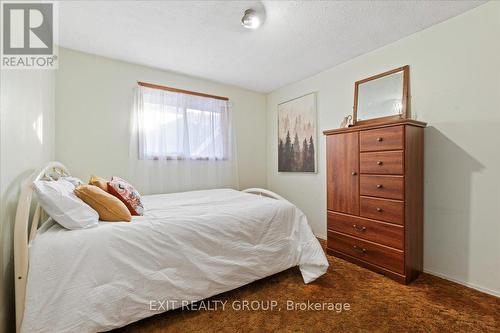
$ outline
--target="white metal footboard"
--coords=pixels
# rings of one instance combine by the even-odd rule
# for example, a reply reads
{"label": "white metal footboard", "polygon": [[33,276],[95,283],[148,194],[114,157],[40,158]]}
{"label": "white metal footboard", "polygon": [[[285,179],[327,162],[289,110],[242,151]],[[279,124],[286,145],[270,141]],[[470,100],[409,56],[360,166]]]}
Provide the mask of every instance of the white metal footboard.
{"label": "white metal footboard", "polygon": [[260,188],[249,188],[241,191],[244,192],[259,195],[275,199],[280,200],[287,201],[289,201],[279,195],[269,190],[264,189]]}

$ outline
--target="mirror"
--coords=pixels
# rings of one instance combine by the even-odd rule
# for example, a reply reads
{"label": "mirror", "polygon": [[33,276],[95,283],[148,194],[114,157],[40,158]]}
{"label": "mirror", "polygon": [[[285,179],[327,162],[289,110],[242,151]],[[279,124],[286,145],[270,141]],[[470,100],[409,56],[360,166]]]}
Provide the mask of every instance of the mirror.
{"label": "mirror", "polygon": [[354,113],[353,117],[355,125],[365,124],[405,118],[409,117],[407,104],[408,98],[408,82],[409,66],[405,66],[362,80],[355,82],[355,90]]}

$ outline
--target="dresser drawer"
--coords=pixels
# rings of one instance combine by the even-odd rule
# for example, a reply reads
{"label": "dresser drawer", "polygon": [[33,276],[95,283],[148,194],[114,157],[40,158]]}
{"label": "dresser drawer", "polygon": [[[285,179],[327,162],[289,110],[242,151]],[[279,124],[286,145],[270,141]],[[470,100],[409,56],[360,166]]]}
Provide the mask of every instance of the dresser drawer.
{"label": "dresser drawer", "polygon": [[370,198],[366,197],[361,197],[360,202],[360,216],[393,223],[404,224],[404,203],[400,201],[385,199]]}
{"label": "dresser drawer", "polygon": [[390,176],[368,175],[360,175],[360,194],[366,196],[370,196],[393,199],[404,200],[404,176]]}
{"label": "dresser drawer", "polygon": [[375,221],[350,215],[342,214],[328,211],[327,216],[328,214],[328,221],[327,223],[328,229],[354,236],[384,245],[400,249],[403,249],[404,227],[388,223]]}
{"label": "dresser drawer", "polygon": [[376,152],[360,153],[360,172],[368,174],[392,174],[399,175],[403,174],[403,151],[395,151],[393,152]]}
{"label": "dresser drawer", "polygon": [[383,246],[332,231],[328,231],[327,247],[332,249],[385,268],[399,273],[404,275],[404,257],[402,251]]}
{"label": "dresser drawer", "polygon": [[403,126],[394,126],[385,128],[361,131],[359,137],[360,141],[360,151],[369,151],[392,150],[402,150],[404,147],[404,133]]}

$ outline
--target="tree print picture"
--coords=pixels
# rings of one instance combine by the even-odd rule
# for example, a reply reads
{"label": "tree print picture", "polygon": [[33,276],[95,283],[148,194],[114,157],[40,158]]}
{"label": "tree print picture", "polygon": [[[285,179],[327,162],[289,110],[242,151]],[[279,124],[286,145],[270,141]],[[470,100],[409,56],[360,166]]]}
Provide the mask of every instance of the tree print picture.
{"label": "tree print picture", "polygon": [[278,105],[278,172],[316,172],[316,105],[315,94],[312,93]]}

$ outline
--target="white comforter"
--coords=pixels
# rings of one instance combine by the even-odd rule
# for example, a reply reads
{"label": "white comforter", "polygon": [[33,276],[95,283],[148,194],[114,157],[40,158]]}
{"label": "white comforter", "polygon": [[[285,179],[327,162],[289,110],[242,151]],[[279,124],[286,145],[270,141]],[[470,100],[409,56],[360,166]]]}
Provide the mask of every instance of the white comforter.
{"label": "white comforter", "polygon": [[161,195],[144,196],[145,215],[133,218],[131,223],[102,223],[96,228],[68,231],[56,224],[41,229],[29,249],[29,270],[22,332],[92,332],[109,330],[158,313],[158,304],[167,300],[169,305],[200,300],[241,286],[298,265],[306,284],[325,273],[328,263],[320,244],[314,236],[303,213],[291,203],[227,189]]}

